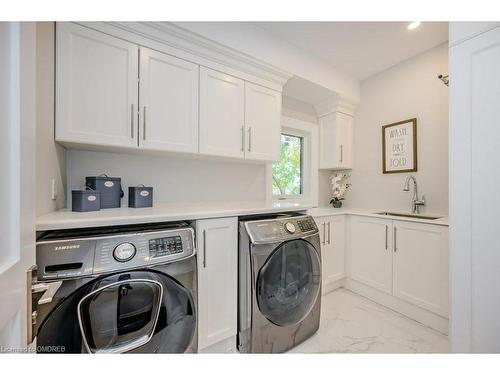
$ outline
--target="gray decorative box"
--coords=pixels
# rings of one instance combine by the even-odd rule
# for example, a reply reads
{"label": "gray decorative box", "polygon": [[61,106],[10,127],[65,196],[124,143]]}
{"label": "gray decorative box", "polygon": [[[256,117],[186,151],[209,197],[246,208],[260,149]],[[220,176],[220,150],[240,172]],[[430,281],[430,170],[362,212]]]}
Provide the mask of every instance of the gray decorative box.
{"label": "gray decorative box", "polygon": [[121,177],[110,177],[104,174],[103,175],[97,176],[86,177],[86,185],[92,189],[100,192],[100,200],[101,204],[100,208],[104,209],[111,208],[119,208],[121,205],[121,199],[123,196],[123,191],[121,187]]}
{"label": "gray decorative box", "polygon": [[80,212],[99,211],[101,202],[100,201],[100,192],[92,190],[72,190],[72,211],[76,212]]}
{"label": "gray decorative box", "polygon": [[153,187],[147,187],[139,185],[140,186],[129,187],[129,193],[128,197],[129,201],[129,207],[133,208],[137,208],[152,207],[153,197]]}

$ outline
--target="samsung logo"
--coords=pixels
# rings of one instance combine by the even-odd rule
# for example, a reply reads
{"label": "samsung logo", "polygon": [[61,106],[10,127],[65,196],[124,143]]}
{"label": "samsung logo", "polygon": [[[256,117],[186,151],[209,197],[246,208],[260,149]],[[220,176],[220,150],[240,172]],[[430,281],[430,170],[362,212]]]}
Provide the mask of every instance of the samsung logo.
{"label": "samsung logo", "polygon": [[53,249],[56,251],[63,250],[77,249],[80,248],[80,245],[78,244],[74,244],[76,245],[71,245],[57,246]]}

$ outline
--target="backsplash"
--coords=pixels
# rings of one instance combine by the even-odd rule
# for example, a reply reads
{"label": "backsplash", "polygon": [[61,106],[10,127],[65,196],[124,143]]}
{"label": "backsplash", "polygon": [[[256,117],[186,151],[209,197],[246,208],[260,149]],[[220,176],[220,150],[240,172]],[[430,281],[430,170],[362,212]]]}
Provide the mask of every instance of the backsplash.
{"label": "backsplash", "polygon": [[[126,206],[128,201],[128,186],[134,186],[140,184],[154,187],[154,204],[163,203],[185,203],[231,201],[264,201],[266,197],[266,167],[262,164],[249,164],[245,163],[181,158],[176,156],[145,156],[74,150],[67,150],[67,196],[71,197],[71,190],[84,188],[85,182],[85,176],[95,176],[103,173],[122,178],[122,187],[125,194],[122,200],[122,206]],[[66,206],[71,207],[71,202],[69,198]]]}

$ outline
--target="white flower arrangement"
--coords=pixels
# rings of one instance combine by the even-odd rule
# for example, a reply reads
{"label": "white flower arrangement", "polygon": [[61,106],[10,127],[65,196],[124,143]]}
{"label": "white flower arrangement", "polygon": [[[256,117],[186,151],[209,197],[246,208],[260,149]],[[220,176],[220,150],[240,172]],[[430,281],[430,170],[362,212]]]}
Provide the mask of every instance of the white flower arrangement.
{"label": "white flower arrangement", "polygon": [[334,207],[341,207],[341,203],[340,201],[345,199],[346,190],[347,191],[351,185],[348,181],[348,178],[350,178],[350,174],[340,172],[335,174],[331,176],[332,194],[333,197],[330,202]]}

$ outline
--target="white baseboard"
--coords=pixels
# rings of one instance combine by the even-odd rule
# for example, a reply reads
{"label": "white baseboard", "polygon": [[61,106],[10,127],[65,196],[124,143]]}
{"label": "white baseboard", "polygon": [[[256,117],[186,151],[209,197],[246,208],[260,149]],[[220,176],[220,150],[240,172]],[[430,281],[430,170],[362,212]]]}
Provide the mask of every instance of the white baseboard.
{"label": "white baseboard", "polygon": [[345,279],[346,278],[341,278],[341,279],[331,282],[330,282],[322,287],[322,295],[328,294],[329,293],[339,288],[344,287]]}
{"label": "white baseboard", "polygon": [[233,336],[229,338],[221,341],[210,346],[199,350],[198,352],[203,354],[230,354],[239,353],[237,352],[236,343],[236,336]]}
{"label": "white baseboard", "polygon": [[344,287],[353,292],[365,297],[408,317],[420,323],[430,327],[448,336],[449,328],[449,320],[432,312],[401,300],[393,296],[377,290],[364,284],[346,277],[344,284]]}

